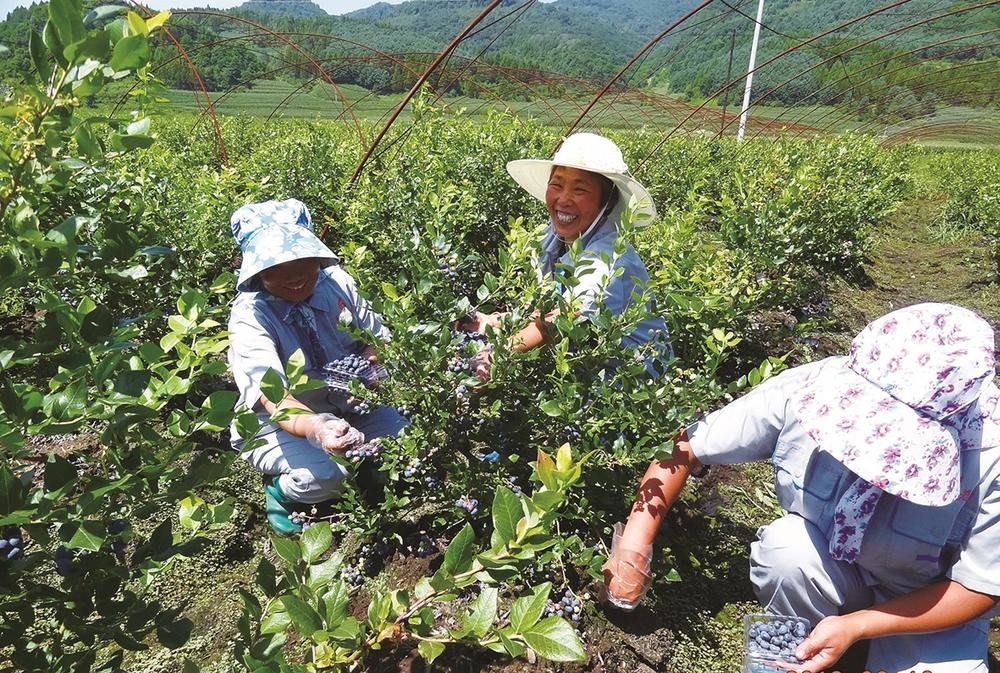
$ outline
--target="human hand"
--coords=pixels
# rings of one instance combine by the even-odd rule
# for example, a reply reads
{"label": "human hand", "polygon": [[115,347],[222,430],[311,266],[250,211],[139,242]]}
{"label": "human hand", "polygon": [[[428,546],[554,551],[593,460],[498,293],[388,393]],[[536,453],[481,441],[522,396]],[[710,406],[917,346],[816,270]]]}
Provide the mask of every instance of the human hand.
{"label": "human hand", "polygon": [[614,606],[627,611],[634,610],[647,591],[651,583],[650,564],[652,546],[647,543],[635,542],[625,537],[623,523],[615,523],[611,554],[602,567],[605,579],[604,590],[607,600]]}
{"label": "human hand", "polygon": [[365,359],[372,364],[376,364],[378,361],[378,357],[376,349],[370,345],[366,345],[359,356]]}
{"label": "human hand", "polygon": [[795,656],[802,661],[798,664],[782,664],[781,667],[791,671],[803,672],[828,670],[842,657],[844,652],[861,636],[850,615],[827,617],[820,621],[807,637],[795,650]]}
{"label": "human hand", "polygon": [[492,348],[486,346],[469,359],[469,368],[480,380],[485,381],[489,380],[493,362],[493,357]]}
{"label": "human hand", "polygon": [[461,321],[459,325],[461,329],[485,334],[487,327],[491,327],[495,330],[499,329],[502,318],[504,313],[485,314],[476,310],[474,317]]}
{"label": "human hand", "polygon": [[310,420],[310,426],[305,436],[311,444],[328,452],[342,452],[365,441],[364,434],[339,417],[328,413],[314,415]]}

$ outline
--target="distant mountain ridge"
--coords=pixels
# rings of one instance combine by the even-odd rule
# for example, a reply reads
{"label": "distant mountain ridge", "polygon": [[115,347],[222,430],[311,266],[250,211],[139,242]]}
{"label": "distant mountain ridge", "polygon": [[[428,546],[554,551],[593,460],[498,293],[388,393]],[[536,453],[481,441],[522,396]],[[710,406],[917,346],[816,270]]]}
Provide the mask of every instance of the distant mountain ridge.
{"label": "distant mountain ridge", "polygon": [[286,16],[296,18],[304,18],[320,16],[329,16],[329,14],[318,5],[310,0],[249,0],[235,8],[240,11],[279,16]]}
{"label": "distant mountain ridge", "polygon": [[[966,13],[935,0],[912,0],[901,10],[887,11],[816,40],[810,38],[873,10],[873,0],[768,0],[765,9],[757,65],[783,55],[756,72],[754,93],[781,104],[849,102],[861,109],[890,102],[901,105],[973,102],[980,105],[1000,100],[1000,69],[979,68],[1000,56],[996,43],[965,36],[1000,26],[1000,6],[987,6]],[[475,80],[449,84],[453,93],[507,97],[573,94],[580,78],[600,85],[613,75],[655,35],[701,4],[696,0],[559,0],[526,6],[523,0],[504,0],[459,47],[455,56],[480,59]],[[231,13],[249,15],[274,31],[290,33],[312,59],[325,64],[337,80],[381,92],[407,90],[416,73],[486,6],[489,0],[410,0],[394,5],[383,2],[340,16],[330,16],[311,0],[249,0]],[[742,90],[738,82],[748,60],[755,5],[751,0],[709,4],[648,52],[624,77],[625,85],[698,100],[713,94],[732,78],[727,104],[737,104]],[[220,16],[185,20],[181,14],[171,22],[185,48],[219,42],[217,47],[194,50],[194,61],[209,87],[223,89],[263,76],[303,79],[315,76],[299,51],[273,40],[233,41],[244,29]],[[12,55],[0,61],[0,79],[16,80],[31,66],[27,51],[28,25],[38,28],[44,21],[44,7],[15,9],[6,23],[0,23],[0,42],[12,48]],[[158,73],[171,87],[188,88],[198,85],[185,65],[175,64]],[[927,16],[953,14],[932,22],[922,22]],[[157,48],[169,60],[170,44]],[[448,63],[454,69],[462,62],[457,57]],[[938,77],[938,71],[957,75]]]}

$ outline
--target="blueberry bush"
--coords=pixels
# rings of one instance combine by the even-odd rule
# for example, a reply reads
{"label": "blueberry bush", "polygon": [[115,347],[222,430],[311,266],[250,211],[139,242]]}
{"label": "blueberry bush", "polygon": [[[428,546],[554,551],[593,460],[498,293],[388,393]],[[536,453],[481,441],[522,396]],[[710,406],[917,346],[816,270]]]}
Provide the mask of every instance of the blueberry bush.
{"label": "blueberry bush", "polygon": [[[250,671],[362,670],[388,650],[410,644],[429,662],[456,646],[481,647],[505,656],[570,661],[586,660],[588,628],[598,615],[591,598],[613,522],[625,514],[642,464],[669,451],[672,437],[691,418],[781,368],[780,352],[761,359],[745,342],[762,313],[798,305],[825,275],[856,271],[882,222],[909,190],[906,149],[888,150],[863,137],[747,144],[677,138],[651,154],[657,137],[645,132],[616,137],[636,171],[657,199],[661,217],[648,228],[625,221],[621,240],[632,241],[649,267],[650,285],[620,317],[600,309],[588,320],[533,269],[545,209],[510,181],[503,164],[512,159],[547,156],[558,132],[496,112],[483,121],[443,112],[419,96],[410,109],[412,123],[394,129],[357,182],[347,180],[362,155],[355,130],[331,121],[220,119],[225,154],[204,118],[151,116],[158,85],[146,70],[150,39],[168,18],[103,7],[84,15],[76,0],[54,0],[44,30],[31,38],[34,72],[0,106],[0,371],[0,590],[0,671],[124,670],[148,648],[185,646],[195,626],[179,603],[162,600],[156,588],[218,538],[233,520],[260,521],[260,493],[217,488],[240,467],[221,436],[232,422],[247,440],[260,428],[255,414],[238,412],[224,361],[226,320],[238,257],[227,226],[230,213],[246,202],[294,197],[306,201],[321,232],[393,332],[390,343],[372,343],[386,372],[353,389],[358,414],[389,404],[411,421],[402,435],[357,447],[345,460],[354,474],[340,500],[293,513],[305,530],[299,538],[268,537],[257,524],[253,574],[239,585],[241,610],[226,646],[230,660]],[[621,340],[651,314],[666,316],[677,357],[667,360],[661,343],[624,351]],[[556,311],[546,348],[519,355],[506,349],[506,340],[534,314]],[[132,85],[125,114],[81,109],[83,97]],[[309,384],[294,358],[286,372],[269,377],[264,392],[274,400]],[[462,331],[462,321],[474,310],[507,314],[485,336]],[[486,383],[473,376],[468,361],[482,348],[493,348],[494,370]],[[421,575],[398,584],[385,574],[400,559],[420,559]],[[336,371],[356,375],[367,367],[355,357]],[[657,564],[692,562],[664,548]]]}

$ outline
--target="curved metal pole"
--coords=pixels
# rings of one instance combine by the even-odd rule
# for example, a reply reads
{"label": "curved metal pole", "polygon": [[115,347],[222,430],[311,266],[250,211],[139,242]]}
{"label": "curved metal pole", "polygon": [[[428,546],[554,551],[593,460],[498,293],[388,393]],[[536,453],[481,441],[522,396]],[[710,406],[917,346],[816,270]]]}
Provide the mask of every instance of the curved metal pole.
{"label": "curved metal pole", "polygon": [[362,172],[368,160],[374,151],[405,107],[416,94],[422,85],[443,60],[455,49],[473,28],[478,24],[498,6],[502,0],[491,0],[490,4],[481,11],[452,41],[438,56],[415,83],[408,93],[399,104],[391,117],[383,127],[366,151],[354,173],[347,184],[348,189],[354,184]]}
{"label": "curved metal pole", "polygon": [[590,111],[597,102],[626,71],[648,51],[675,28],[692,16],[696,14],[711,4],[715,0],[704,0],[703,2],[670,25],[667,29],[655,36],[630,59],[604,86],[589,103],[573,123],[569,126],[564,135],[569,135]]}

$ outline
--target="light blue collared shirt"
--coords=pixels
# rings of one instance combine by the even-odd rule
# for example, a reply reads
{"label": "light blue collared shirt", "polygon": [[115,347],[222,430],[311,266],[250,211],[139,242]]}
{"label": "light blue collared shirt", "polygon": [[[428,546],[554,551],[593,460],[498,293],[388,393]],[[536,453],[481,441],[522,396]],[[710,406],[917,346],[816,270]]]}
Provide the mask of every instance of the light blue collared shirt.
{"label": "light blue collared shirt", "polygon": [[[618,255],[615,250],[618,233],[618,210],[616,209],[599,223],[593,231],[585,234],[581,242],[583,249],[574,262],[571,252],[558,239],[550,222],[541,244],[543,255],[539,262],[539,273],[554,276],[556,264],[570,266],[576,282],[563,290],[564,295],[580,301],[583,316],[591,316],[597,312],[601,304],[615,316],[620,315],[632,305],[634,297],[647,291],[649,277],[645,265],[631,244],[626,244]],[[661,358],[668,359],[673,355],[665,319],[659,316],[651,316],[642,320],[623,341],[624,346],[637,347],[652,341],[659,341]],[[651,308],[651,301],[647,300],[647,308]]]}
{"label": "light blue collared shirt", "polygon": [[[275,430],[275,426],[269,424],[269,416],[260,403],[262,378],[269,369],[274,369],[286,384],[284,369],[291,355],[300,348],[305,356],[305,370],[311,377],[322,378],[324,362],[315,362],[308,334],[291,313],[293,303],[274,296],[264,290],[250,292],[240,292],[233,303],[228,327],[230,336],[229,362],[239,393],[237,409],[244,405],[255,410],[265,427],[260,434]],[[360,351],[363,346],[349,336],[340,323],[342,314],[346,311],[354,328],[368,331],[386,341],[390,333],[366,300],[358,294],[354,279],[337,264],[321,269],[315,292],[304,302],[313,310],[321,345],[328,359],[332,361]],[[235,428],[231,431],[233,441],[240,440]]]}
{"label": "light blue collared shirt", "polygon": [[[884,492],[871,519],[856,564],[870,586],[883,586],[896,596],[950,577],[970,590],[1000,597],[1000,444],[1000,391],[990,382],[977,402],[955,427],[961,447],[961,495],[953,504],[939,507],[917,505]],[[788,370],[765,382],[746,395],[688,427],[688,435],[694,455],[704,464],[731,464],[770,459],[775,469],[775,490],[781,507],[810,521],[830,539],[836,506],[843,494],[858,477],[832,457],[805,432],[788,402],[793,393],[808,381],[842,365],[843,357],[833,357]]]}

